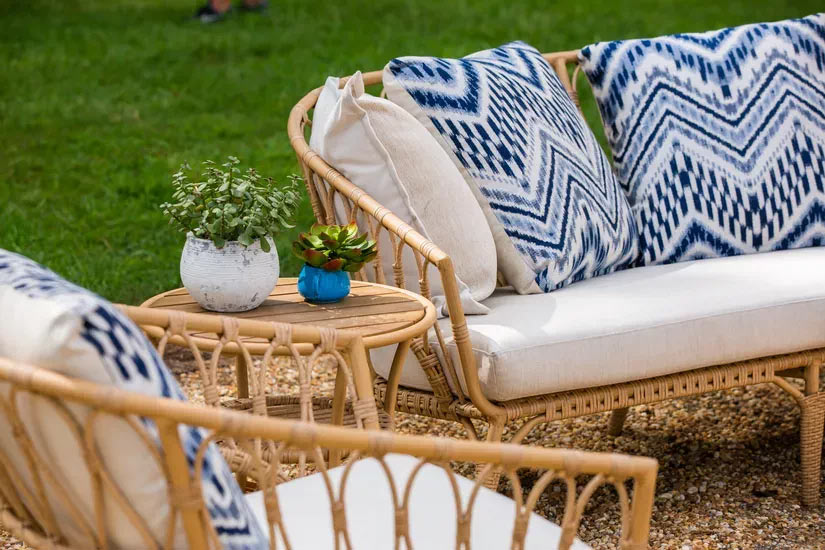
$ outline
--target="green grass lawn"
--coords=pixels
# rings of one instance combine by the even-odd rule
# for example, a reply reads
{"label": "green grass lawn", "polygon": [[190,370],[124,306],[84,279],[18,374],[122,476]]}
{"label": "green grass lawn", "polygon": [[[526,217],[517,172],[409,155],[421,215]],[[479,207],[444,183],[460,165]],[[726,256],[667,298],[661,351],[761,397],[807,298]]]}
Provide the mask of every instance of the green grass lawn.
{"label": "green grass lawn", "polygon": [[[458,56],[520,38],[545,51],[574,49],[593,41],[691,31],[806,15],[822,9],[821,0],[705,0],[463,1],[340,0],[324,1],[271,0],[271,9],[265,16],[241,15],[208,27],[187,20],[198,4],[188,0],[67,0],[15,2],[0,2],[0,247],[28,255],[72,280],[117,301],[132,303],[179,284],[178,263],[183,236],[172,231],[157,207],[169,194],[169,176],[184,159],[193,163],[233,155],[279,179],[298,169],[284,130],[289,109],[308,90],[321,84],[328,74],[348,74],[357,69],[379,69],[394,56],[416,53]],[[286,253],[294,232],[279,237],[284,274],[295,274],[298,266]],[[311,223],[311,213],[305,201],[298,228]]]}

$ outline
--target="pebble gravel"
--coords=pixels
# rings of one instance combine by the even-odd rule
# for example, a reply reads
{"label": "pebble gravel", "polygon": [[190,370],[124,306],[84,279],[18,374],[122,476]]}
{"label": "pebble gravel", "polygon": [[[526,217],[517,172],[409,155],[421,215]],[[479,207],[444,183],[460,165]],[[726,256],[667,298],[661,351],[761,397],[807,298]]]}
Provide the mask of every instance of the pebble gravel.
{"label": "pebble gravel", "polygon": [[[766,550],[825,549],[825,489],[820,506],[814,509],[801,507],[798,435],[799,412],[793,401],[779,388],[763,385],[631,409],[622,435],[614,438],[606,435],[607,413],[541,425],[534,429],[526,441],[535,445],[656,457],[660,465],[650,535],[650,548],[674,550]],[[603,488],[596,493],[588,505],[579,533],[581,539],[597,549],[618,549],[620,521],[615,490]],[[409,415],[398,415],[396,430],[404,432],[463,437],[464,429],[456,423]],[[539,513],[558,523],[563,509],[563,491],[553,486],[540,498],[537,508]],[[510,495],[509,482],[501,481],[499,491]],[[522,476],[522,486],[529,487],[534,476]],[[515,423],[507,428],[512,433],[519,425]]]}

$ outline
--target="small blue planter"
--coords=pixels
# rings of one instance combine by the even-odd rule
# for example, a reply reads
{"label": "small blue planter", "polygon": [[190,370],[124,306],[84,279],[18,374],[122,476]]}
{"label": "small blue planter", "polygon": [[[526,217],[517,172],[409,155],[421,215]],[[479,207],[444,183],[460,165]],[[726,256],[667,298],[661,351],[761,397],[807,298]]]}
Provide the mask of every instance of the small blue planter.
{"label": "small blue planter", "polygon": [[298,279],[298,291],[307,301],[315,303],[331,303],[339,301],[348,295],[350,290],[350,281],[348,273],[343,271],[328,271],[304,264]]}

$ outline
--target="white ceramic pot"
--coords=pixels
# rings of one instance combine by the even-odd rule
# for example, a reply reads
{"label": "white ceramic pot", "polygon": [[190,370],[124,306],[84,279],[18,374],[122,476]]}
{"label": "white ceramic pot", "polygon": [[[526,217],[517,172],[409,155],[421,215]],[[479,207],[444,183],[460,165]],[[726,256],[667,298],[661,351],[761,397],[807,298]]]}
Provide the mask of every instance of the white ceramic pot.
{"label": "white ceramic pot", "polygon": [[271,252],[263,252],[258,241],[246,248],[236,241],[229,241],[219,250],[212,241],[198,238],[189,233],[181,256],[180,273],[183,284],[195,300],[205,309],[220,312],[240,312],[255,308],[265,300],[276,286],[279,275],[279,259],[274,242],[270,239]]}

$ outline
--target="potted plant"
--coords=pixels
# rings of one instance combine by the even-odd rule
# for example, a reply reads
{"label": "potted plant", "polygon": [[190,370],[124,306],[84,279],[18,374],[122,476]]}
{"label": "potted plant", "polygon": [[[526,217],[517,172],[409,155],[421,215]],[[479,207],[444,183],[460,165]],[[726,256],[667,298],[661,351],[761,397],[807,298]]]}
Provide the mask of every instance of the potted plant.
{"label": "potted plant", "polygon": [[374,259],[377,253],[375,242],[367,239],[367,234],[358,235],[358,227],[354,224],[344,225],[316,225],[312,226],[309,232],[301,233],[292,248],[294,255],[305,262],[299,276],[298,287],[299,292],[307,301],[319,303],[337,302],[349,294],[350,286],[349,273],[357,272],[368,262]]}
{"label": "potted plant", "polygon": [[185,164],[173,176],[172,202],[161,204],[162,211],[187,237],[181,256],[180,273],[183,284],[195,300],[206,309],[221,312],[239,312],[255,308],[267,298],[277,283],[279,275],[279,261],[274,239],[283,230],[293,227],[292,221],[300,200],[297,176],[291,176],[286,184],[278,185],[270,178],[262,178],[252,167],[242,172],[237,158],[229,157],[227,162],[219,166],[206,160],[202,178],[190,179],[189,166]]}

